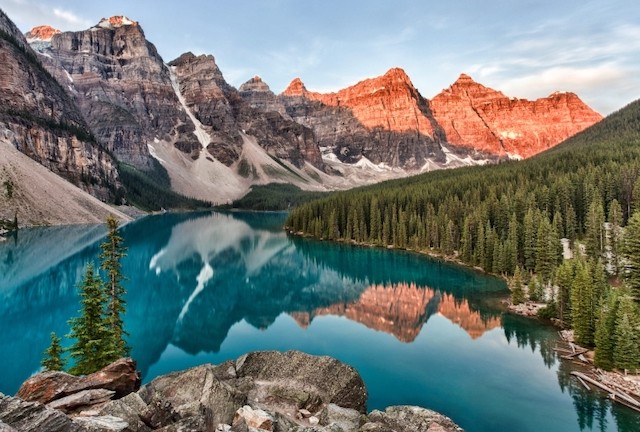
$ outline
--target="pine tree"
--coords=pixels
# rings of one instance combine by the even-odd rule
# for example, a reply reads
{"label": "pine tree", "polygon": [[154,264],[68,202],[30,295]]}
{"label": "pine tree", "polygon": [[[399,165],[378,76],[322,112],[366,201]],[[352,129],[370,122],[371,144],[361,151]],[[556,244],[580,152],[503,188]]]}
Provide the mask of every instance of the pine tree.
{"label": "pine tree", "polygon": [[623,295],[620,300],[616,316],[615,343],[613,354],[614,366],[627,372],[631,371],[632,373],[636,371],[640,365],[640,349],[637,330],[638,324],[638,313],[633,301],[629,296]]}
{"label": "pine tree", "polygon": [[617,275],[619,272],[621,267],[619,253],[620,255],[621,230],[622,220],[622,209],[618,201],[614,198],[609,206],[608,223],[609,221],[608,242],[610,257],[609,263],[612,269],[613,273]]}
{"label": "pine tree", "polygon": [[107,313],[106,322],[108,330],[108,342],[111,346],[112,356],[109,360],[114,361],[129,354],[129,349],[124,339],[125,333],[122,315],[125,313],[125,302],[124,298],[125,290],[121,283],[125,279],[121,271],[121,260],[126,254],[126,250],[123,244],[123,239],[118,233],[118,222],[111,214],[107,219],[108,234],[106,239],[101,245],[101,268],[107,272],[106,294],[107,302]]}
{"label": "pine tree", "polygon": [[528,290],[530,300],[537,302],[544,300],[544,285],[539,281],[538,276],[534,274],[529,281]]}
{"label": "pine tree", "polygon": [[555,282],[558,287],[557,303],[558,305],[558,319],[560,320],[563,327],[570,327],[572,322],[571,301],[571,289],[574,277],[574,265],[572,261],[567,260],[557,269],[556,273]]}
{"label": "pine tree", "polygon": [[80,316],[70,320],[71,331],[68,337],[76,341],[70,348],[70,357],[76,361],[74,365],[69,372],[76,375],[90,374],[109,364],[113,357],[109,340],[109,333],[103,317],[105,298],[103,283],[94,271],[93,265],[89,264],[86,269],[84,279],[80,287],[81,305]]}
{"label": "pine tree", "polygon": [[590,204],[585,223],[585,230],[586,250],[588,256],[596,258],[600,257],[604,249],[605,232],[604,229],[604,212],[599,194],[597,195]]}
{"label": "pine tree", "polygon": [[576,267],[576,272],[571,291],[572,315],[572,322],[575,334],[576,340],[580,345],[587,346],[593,346],[593,342],[595,329],[595,317],[593,317],[592,298],[592,281],[589,269],[587,263],[579,262]]}
{"label": "pine tree", "polygon": [[631,295],[636,302],[640,302],[640,212],[636,212],[629,220],[625,230],[623,250],[623,254],[625,259],[624,266],[624,274],[625,284],[631,292]]}
{"label": "pine tree", "polygon": [[62,357],[63,350],[61,346],[61,340],[54,331],[50,335],[51,341],[50,345],[45,352],[45,356],[42,361],[41,364],[46,371],[61,371],[64,369],[65,363]]}
{"label": "pine tree", "polygon": [[512,304],[516,305],[525,302],[525,297],[523,287],[521,270],[518,265],[515,270],[514,275],[511,281],[512,299]]}
{"label": "pine tree", "polygon": [[602,308],[600,308],[598,320],[596,325],[595,344],[596,345],[594,362],[597,367],[607,370],[613,369],[614,365],[614,360],[613,356],[614,350],[614,339],[616,324],[616,318],[618,306],[618,298],[617,291],[610,289]]}

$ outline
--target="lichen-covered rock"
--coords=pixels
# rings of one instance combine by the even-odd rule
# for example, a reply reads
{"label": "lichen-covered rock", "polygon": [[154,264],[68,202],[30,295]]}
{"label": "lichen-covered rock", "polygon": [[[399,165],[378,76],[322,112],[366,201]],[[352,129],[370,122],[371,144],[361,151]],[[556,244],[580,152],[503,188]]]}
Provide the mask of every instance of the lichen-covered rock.
{"label": "lichen-covered rock", "polygon": [[120,418],[126,422],[128,426],[125,432],[147,432],[151,430],[150,426],[144,423],[143,418],[146,413],[147,413],[148,407],[137,393],[132,393],[120,399],[111,401],[101,408],[98,415],[103,416],[109,415]]}
{"label": "lichen-covered rock", "polygon": [[90,417],[77,417],[72,421],[80,427],[80,432],[124,432],[128,431],[128,424],[123,420],[117,417],[111,416],[92,416]]}
{"label": "lichen-covered rock", "polygon": [[89,390],[83,390],[53,401],[47,404],[48,407],[61,411],[67,414],[71,414],[78,413],[85,410],[91,409],[96,406],[102,406],[114,396],[115,392],[110,390],[102,389],[91,389]]}
{"label": "lichen-covered rock", "polygon": [[79,380],[79,378],[64,372],[53,371],[37,374],[31,377],[24,382],[17,393],[17,397],[25,401],[32,402],[38,402],[46,404],[54,400],[69,394],[65,392],[68,387]]}
{"label": "lichen-covered rock", "polygon": [[386,432],[390,431],[399,432],[462,432],[463,430],[447,417],[428,409],[412,406],[393,406],[387,408],[383,411],[374,410],[368,417],[368,421],[360,428],[360,432]]}
{"label": "lichen-covered rock", "polygon": [[[325,356],[314,356],[296,351],[289,351],[284,353],[272,351],[250,353],[236,360],[236,372],[239,377],[250,377],[256,384],[257,389],[264,387],[271,393],[271,397],[284,399],[291,398],[291,402],[298,404],[298,408],[305,408],[312,412],[322,403],[332,403],[342,407],[354,409],[360,412],[366,412],[367,391],[361,377],[355,369],[333,358]],[[257,391],[251,398],[255,398],[265,391]],[[314,398],[318,397],[319,401]]]}
{"label": "lichen-covered rock", "polygon": [[26,402],[19,398],[15,397],[6,396],[0,393],[0,422],[18,431],[43,432],[76,432],[82,430],[79,426],[73,423],[71,419],[61,412],[47,407],[37,402]]}
{"label": "lichen-covered rock", "polygon": [[99,371],[89,375],[82,377],[75,382],[69,385],[63,392],[67,394],[73,393],[84,390],[95,389],[105,389],[114,391],[114,398],[119,398],[136,391],[140,388],[141,381],[139,373],[136,368],[136,362],[131,358],[122,358],[108,365]]}
{"label": "lichen-covered rock", "polygon": [[[426,409],[409,406],[392,407],[366,415],[367,391],[361,378],[355,369],[332,358],[315,356],[296,351],[280,352],[269,351],[250,353],[216,366],[208,364],[158,377],[135,393],[131,393],[117,400],[108,400],[115,391],[102,389],[89,389],[49,403],[49,406],[0,395],[0,422],[18,431],[125,432],[192,432],[209,431],[234,432],[462,432],[448,417]],[[67,410],[73,418],[51,407]]]}
{"label": "lichen-covered rock", "polygon": [[247,396],[231,385],[216,378],[215,367],[211,365],[202,365],[183,372],[169,374],[155,379],[148,384],[142,387],[139,393],[144,402],[151,408],[158,405],[170,404],[180,420],[190,417],[202,417],[215,426],[220,423],[230,424],[238,408],[245,405]]}

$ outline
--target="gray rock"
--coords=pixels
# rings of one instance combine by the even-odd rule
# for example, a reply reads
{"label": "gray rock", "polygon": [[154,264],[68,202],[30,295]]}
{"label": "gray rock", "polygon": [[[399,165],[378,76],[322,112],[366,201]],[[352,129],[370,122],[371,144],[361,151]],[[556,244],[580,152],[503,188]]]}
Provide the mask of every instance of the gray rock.
{"label": "gray rock", "polygon": [[0,421],[0,432],[17,432],[16,429],[4,423],[5,422]]}
{"label": "gray rock", "polygon": [[212,425],[208,422],[204,416],[195,416],[191,417],[182,419],[175,423],[156,430],[158,432],[200,432],[205,431],[214,430]]}
{"label": "gray rock", "polygon": [[360,430],[362,432],[381,432],[385,431],[406,432],[463,432],[463,429],[456,425],[452,420],[445,416],[431,410],[414,406],[394,406],[386,408],[384,412],[375,410],[368,416],[368,422],[363,425]]}
{"label": "gray rock", "polygon": [[219,423],[230,424],[237,409],[246,404],[247,396],[225,381],[220,381],[216,376],[220,371],[211,365],[202,365],[183,372],[174,373],[157,378],[139,390],[139,394],[151,410],[160,405],[169,403],[179,419],[204,415],[213,428]]}
{"label": "gray rock", "polygon": [[[236,371],[239,377],[250,377],[256,382],[258,386],[270,388],[273,398],[282,398],[293,397],[292,402],[297,403],[299,408],[305,408],[314,413],[319,406],[313,396],[318,396],[323,404],[333,403],[342,407],[354,409],[362,413],[366,412],[367,391],[361,377],[355,369],[330,357],[324,356],[313,356],[297,351],[290,351],[283,353],[273,351],[249,353],[237,360]],[[253,397],[259,396],[261,392],[256,392]],[[248,396],[252,400],[252,393]]]}
{"label": "gray rock", "polygon": [[91,408],[97,405],[103,404],[110,400],[114,396],[115,392],[111,390],[101,389],[93,389],[89,390],[84,390],[51,402],[46,406],[49,408],[56,409],[68,414],[75,413]]}
{"label": "gray rock", "polygon": [[356,430],[366,421],[366,417],[358,411],[352,409],[344,408],[334,404],[328,404],[322,411],[319,416],[320,422],[323,425],[331,426],[333,425],[338,426],[341,430],[348,431]]}
{"label": "gray rock", "polygon": [[112,416],[92,416],[90,417],[77,417],[72,421],[77,425],[79,425],[82,432],[123,432],[128,430],[128,424],[120,418]]}
{"label": "gray rock", "polygon": [[47,407],[37,402],[27,402],[15,397],[5,396],[0,393],[0,422],[18,431],[43,432],[76,432],[80,431],[80,427],[73,423],[71,419],[61,412]]}
{"label": "gray rock", "polygon": [[152,430],[142,419],[148,411],[148,407],[137,393],[131,393],[123,398],[109,402],[99,411],[99,415],[109,415],[121,418],[129,425],[125,432],[146,432]]}

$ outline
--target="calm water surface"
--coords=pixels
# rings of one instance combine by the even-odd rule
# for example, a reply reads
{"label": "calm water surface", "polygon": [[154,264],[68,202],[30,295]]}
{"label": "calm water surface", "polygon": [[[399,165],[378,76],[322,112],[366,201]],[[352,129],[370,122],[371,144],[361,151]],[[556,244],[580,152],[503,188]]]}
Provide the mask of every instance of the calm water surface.
{"label": "calm water surface", "polygon": [[[123,228],[128,254],[123,263],[126,281],[128,310],[125,319],[133,354],[146,382],[158,375],[207,362],[218,363],[254,350],[295,350],[333,356],[357,368],[369,389],[369,410],[404,403],[432,408],[451,417],[468,431],[640,431],[640,416],[583,390],[552,350],[557,337],[554,330],[531,321],[503,313],[500,301],[509,294],[503,281],[411,253],[354,247],[288,237],[281,229],[285,214],[202,213],[198,214],[169,214],[144,218]],[[77,314],[79,306],[76,286],[87,263],[95,260],[104,230],[101,225],[23,230],[16,237],[0,245],[0,392],[14,394],[23,380],[38,370],[43,350],[49,345],[49,332],[68,333],[67,320]]]}

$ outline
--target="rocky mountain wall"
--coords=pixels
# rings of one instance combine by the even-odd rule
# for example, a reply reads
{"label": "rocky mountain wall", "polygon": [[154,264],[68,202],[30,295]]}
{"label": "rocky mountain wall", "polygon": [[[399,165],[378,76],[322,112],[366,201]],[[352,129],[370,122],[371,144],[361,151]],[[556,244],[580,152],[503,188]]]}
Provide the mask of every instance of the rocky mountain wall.
{"label": "rocky mountain wall", "polygon": [[0,10],[0,128],[4,137],[10,141],[16,148],[36,161],[75,184],[103,199],[112,199],[114,191],[118,186],[118,177],[115,162],[110,154],[103,148],[92,134],[82,115],[68,94],[43,66],[20,32],[5,14]]}

